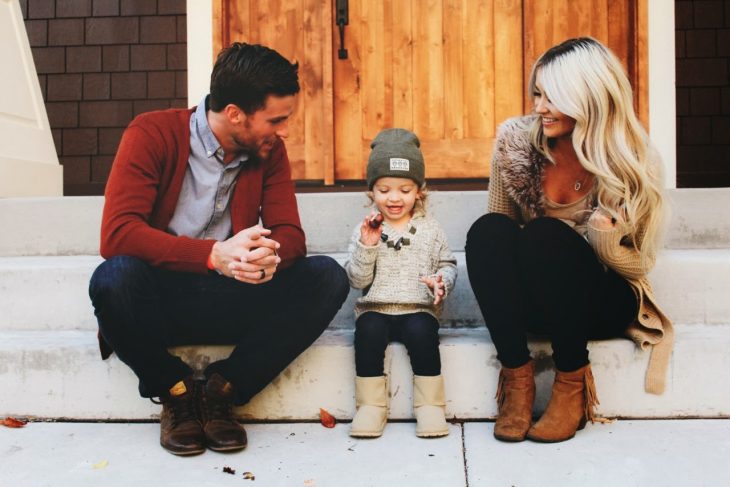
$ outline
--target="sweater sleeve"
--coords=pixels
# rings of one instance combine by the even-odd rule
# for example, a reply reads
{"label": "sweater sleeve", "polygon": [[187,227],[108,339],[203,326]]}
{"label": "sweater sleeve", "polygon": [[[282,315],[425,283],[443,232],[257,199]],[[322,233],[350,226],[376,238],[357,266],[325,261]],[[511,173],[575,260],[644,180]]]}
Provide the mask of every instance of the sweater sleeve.
{"label": "sweater sleeve", "polygon": [[344,266],[351,286],[356,289],[363,289],[368,286],[374,281],[375,269],[380,242],[374,246],[366,246],[360,242],[360,225],[357,225],[353,233],[348,249],[348,259]]}
{"label": "sweater sleeve", "polygon": [[271,238],[281,244],[278,254],[282,260],[278,267],[284,268],[289,266],[298,259],[306,256],[306,244],[304,231],[301,226],[288,157],[283,142],[279,142],[271,156],[270,162],[264,174],[263,181],[261,212],[261,218],[263,226],[271,230]]}
{"label": "sweater sleeve", "polygon": [[437,273],[442,275],[445,291],[444,298],[446,298],[454,288],[458,272],[456,259],[448,244],[443,231],[439,228],[439,238],[441,242],[439,257],[439,265]]}
{"label": "sweater sleeve", "polygon": [[160,195],[158,190],[165,165],[176,163],[169,158],[176,156],[176,151],[166,148],[160,137],[155,137],[149,132],[150,128],[134,122],[123,133],[106,188],[101,230],[100,253],[105,258],[123,255],[139,258],[153,266],[177,271],[207,273],[206,261],[215,241],[195,239],[182,236],[174,236],[150,225],[150,219]]}
{"label": "sweater sleeve", "polygon": [[643,262],[640,253],[634,246],[622,244],[622,240],[627,236],[617,227],[606,230],[599,229],[589,223],[587,229],[587,238],[600,260],[624,277],[630,279],[639,279],[645,276],[653,267],[655,263],[655,256],[651,255]]}

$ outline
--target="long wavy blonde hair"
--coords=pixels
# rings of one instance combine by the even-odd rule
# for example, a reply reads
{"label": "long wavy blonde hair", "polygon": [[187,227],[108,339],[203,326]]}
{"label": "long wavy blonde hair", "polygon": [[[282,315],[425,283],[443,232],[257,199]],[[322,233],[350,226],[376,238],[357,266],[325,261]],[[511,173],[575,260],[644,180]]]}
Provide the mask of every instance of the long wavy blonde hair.
{"label": "long wavy blonde hair", "polygon": [[[542,90],[558,110],[576,121],[572,136],[572,143],[581,165],[596,178],[598,204],[624,227],[634,246],[640,253],[643,263],[655,256],[661,241],[666,210],[663,200],[663,178],[662,165],[634,111],[632,89],[620,62],[610,50],[593,38],[585,37],[568,40],[548,50],[536,61],[531,74],[528,90],[531,96],[535,91],[536,74],[540,73]],[[550,141],[543,133],[541,121],[538,116],[531,128],[532,144],[554,163],[550,150]]]}

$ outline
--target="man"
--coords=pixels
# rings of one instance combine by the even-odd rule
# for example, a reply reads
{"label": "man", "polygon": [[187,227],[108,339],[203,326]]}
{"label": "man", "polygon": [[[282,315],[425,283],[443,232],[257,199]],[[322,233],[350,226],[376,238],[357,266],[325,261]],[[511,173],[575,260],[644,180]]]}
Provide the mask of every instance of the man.
{"label": "man", "polygon": [[[245,448],[246,432],[232,417],[232,406],[244,404],[267,385],[323,332],[345,299],[349,288],[344,270],[329,256],[306,257],[305,237],[301,227],[284,143],[299,88],[297,66],[267,47],[237,43],[219,53],[211,78],[210,95],[192,110],[173,109],[139,115],[124,132],[107,185],[101,232],[101,254],[105,259],[92,276],[89,291],[98,321],[102,356],[106,359],[112,350],[138,375],[140,395],[162,400],[160,445],[175,455],[199,454],[207,447],[220,452]],[[204,380],[194,380],[191,367],[166,350],[170,345],[235,343],[231,356],[206,366]]]}

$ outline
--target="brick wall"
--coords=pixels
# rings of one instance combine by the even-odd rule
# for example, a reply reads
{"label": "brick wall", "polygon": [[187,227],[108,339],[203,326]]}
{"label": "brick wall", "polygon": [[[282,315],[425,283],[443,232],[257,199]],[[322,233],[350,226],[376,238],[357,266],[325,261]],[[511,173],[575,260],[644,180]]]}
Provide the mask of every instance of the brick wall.
{"label": "brick wall", "polygon": [[682,187],[730,187],[730,0],[701,1],[675,1],[676,44],[677,160],[677,186]]}
{"label": "brick wall", "polygon": [[22,10],[59,159],[64,168],[64,195],[102,194],[123,128],[139,113],[152,110],[187,106],[186,0],[20,0]]}

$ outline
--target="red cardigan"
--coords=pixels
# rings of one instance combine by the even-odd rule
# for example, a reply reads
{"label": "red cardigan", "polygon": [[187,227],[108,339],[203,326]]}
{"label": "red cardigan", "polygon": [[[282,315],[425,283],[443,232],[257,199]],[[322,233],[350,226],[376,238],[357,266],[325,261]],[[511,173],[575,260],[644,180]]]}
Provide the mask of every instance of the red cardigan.
{"label": "red cardigan", "polygon": [[[172,109],[142,114],[134,119],[123,134],[106,187],[101,230],[100,254],[105,258],[121,255],[137,257],[153,266],[176,271],[207,273],[206,261],[216,240],[203,240],[171,235],[166,230],[175,210],[185,176],[190,149],[190,134],[189,123],[194,109]],[[275,145],[268,161],[243,163],[231,201],[232,231],[236,233],[259,222],[272,231],[271,238],[280,243],[281,268],[289,266],[297,259],[306,255],[305,235],[301,227],[288,158],[283,141],[279,140]]]}

